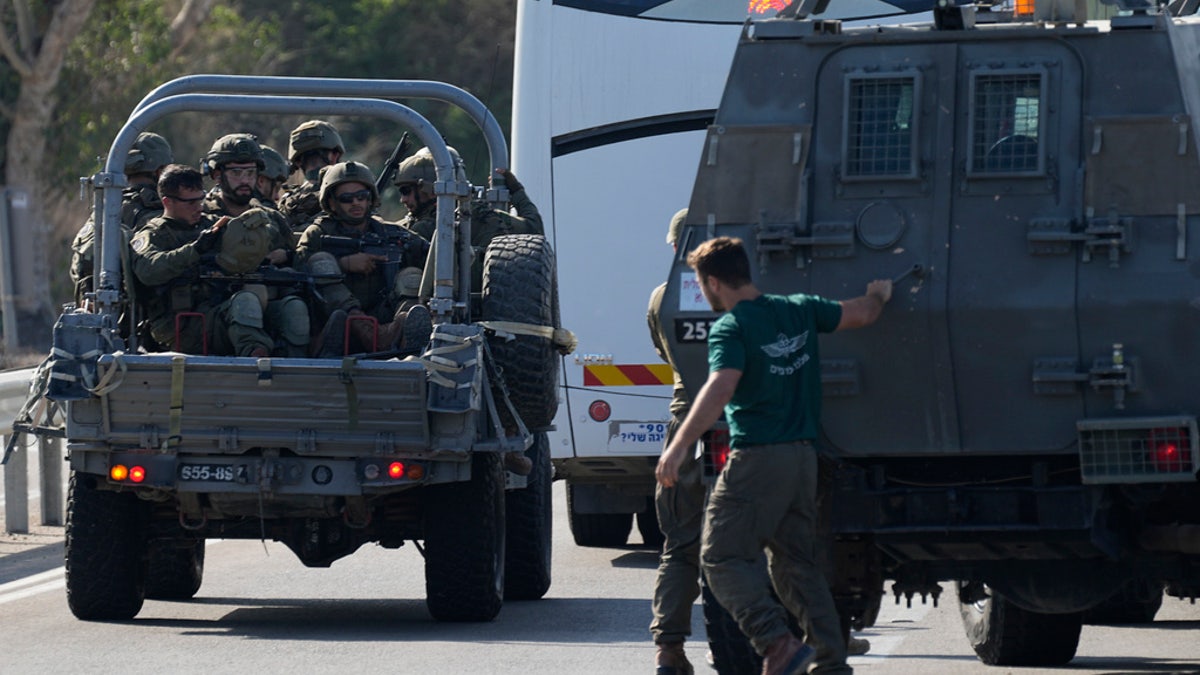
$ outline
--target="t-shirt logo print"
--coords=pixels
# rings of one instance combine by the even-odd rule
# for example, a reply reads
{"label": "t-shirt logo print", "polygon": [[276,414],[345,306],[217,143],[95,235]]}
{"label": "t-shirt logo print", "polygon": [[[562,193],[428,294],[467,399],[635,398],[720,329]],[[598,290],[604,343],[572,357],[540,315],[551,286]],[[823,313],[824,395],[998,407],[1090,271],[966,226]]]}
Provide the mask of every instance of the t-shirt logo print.
{"label": "t-shirt logo print", "polygon": [[776,342],[768,344],[762,345],[761,348],[770,358],[778,358],[785,357],[803,348],[807,342],[808,332],[806,331],[798,335],[790,338],[783,334],[779,334]]}

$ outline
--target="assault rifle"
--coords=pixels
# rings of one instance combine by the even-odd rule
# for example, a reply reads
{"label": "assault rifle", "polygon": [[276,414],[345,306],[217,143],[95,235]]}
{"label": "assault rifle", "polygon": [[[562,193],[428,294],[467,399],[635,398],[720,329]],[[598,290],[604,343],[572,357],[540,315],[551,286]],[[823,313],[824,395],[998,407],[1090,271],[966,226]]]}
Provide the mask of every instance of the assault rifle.
{"label": "assault rifle", "polygon": [[337,258],[358,253],[366,253],[385,257],[385,261],[381,263],[385,281],[384,289],[391,289],[396,276],[402,267],[412,266],[423,267],[430,245],[421,237],[398,226],[391,226],[388,233],[381,234],[371,231],[366,232],[360,237],[352,237],[332,235],[321,235],[321,249]]}
{"label": "assault rifle", "polygon": [[317,281],[322,280],[339,281],[345,277],[339,273],[317,274],[299,271],[289,268],[281,268],[270,265],[263,265],[251,272],[238,274],[230,274],[213,265],[202,265],[198,276],[201,281],[222,285],[224,290],[235,291],[247,285],[261,285],[275,287],[293,291],[301,291],[318,300],[322,298],[317,288]]}
{"label": "assault rifle", "polygon": [[386,160],[379,174],[376,184],[376,188],[377,192],[382,193],[396,172],[399,165],[407,153],[409,132],[404,132],[401,137],[390,156]]}

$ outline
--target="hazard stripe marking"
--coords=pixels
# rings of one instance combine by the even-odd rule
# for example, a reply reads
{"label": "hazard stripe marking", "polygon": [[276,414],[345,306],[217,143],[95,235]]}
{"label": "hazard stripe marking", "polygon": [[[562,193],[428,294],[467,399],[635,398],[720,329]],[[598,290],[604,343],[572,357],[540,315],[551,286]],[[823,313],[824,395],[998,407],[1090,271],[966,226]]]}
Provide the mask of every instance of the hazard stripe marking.
{"label": "hazard stripe marking", "polygon": [[584,365],[584,386],[628,386],[673,384],[673,376],[670,366],[666,364],[629,364],[625,365]]}

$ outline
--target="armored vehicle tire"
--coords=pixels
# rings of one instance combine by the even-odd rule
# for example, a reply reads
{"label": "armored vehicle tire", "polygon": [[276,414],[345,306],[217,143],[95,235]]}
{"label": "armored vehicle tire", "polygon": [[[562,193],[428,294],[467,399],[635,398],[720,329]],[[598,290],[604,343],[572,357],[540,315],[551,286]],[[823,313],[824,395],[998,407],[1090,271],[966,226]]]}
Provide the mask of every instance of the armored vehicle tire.
{"label": "armored vehicle tire", "polygon": [[431,486],[425,508],[425,573],[428,611],[438,621],[474,622],[492,621],[503,605],[505,546],[505,478],[499,453],[481,452],[473,455],[471,481]]}
{"label": "armored vehicle tire", "polygon": [[145,582],[145,594],[147,599],[186,600],[195,596],[202,584],[205,554],[205,540],[188,538],[183,540],[163,539],[150,541]]}
{"label": "armored vehicle tire", "polygon": [[1163,603],[1163,583],[1144,580],[1135,580],[1126,583],[1114,596],[1083,613],[1083,623],[1097,625],[1151,623]]}
{"label": "armored vehicle tire", "polygon": [[1022,666],[1061,666],[1072,660],[1077,649],[1082,623],[1082,613],[1046,614],[1031,612],[1020,608],[1000,595],[992,593],[974,602],[962,602],[963,592],[960,586],[960,610],[968,640],[982,662],[989,665]]}
{"label": "armored vehicle tire", "polygon": [[575,512],[574,503],[574,486],[567,484],[567,502],[570,528],[576,545],[584,547],[599,547],[604,548],[624,546],[628,540],[632,524],[632,513],[602,513],[592,514]]}
{"label": "armored vehicle tire", "polygon": [[552,470],[548,437],[546,433],[536,433],[532,447],[527,454],[534,464],[524,489],[506,491],[506,524],[505,583],[504,600],[536,600],[544,596],[551,584],[552,520]]}
{"label": "armored vehicle tire", "polygon": [[[547,240],[542,235],[505,235],[493,239],[486,251],[483,270],[481,310],[484,321],[502,321],[545,326],[554,325],[554,256]],[[490,340],[490,349],[496,363],[504,376],[504,382],[517,413],[530,429],[546,428],[551,424],[557,410],[558,354],[552,340],[540,336],[518,335],[512,340],[496,337]],[[506,406],[500,406],[500,415],[510,427]]]}
{"label": "armored vehicle tire", "polygon": [[94,476],[72,471],[69,488],[65,548],[66,586],[68,604],[75,617],[84,620],[126,620],[135,617],[142,607],[145,596],[144,566],[143,561],[146,548],[144,529],[144,506],[134,494],[108,491],[97,489]]}
{"label": "armored vehicle tire", "polygon": [[729,612],[717,602],[708,585],[705,576],[701,573],[701,598],[706,632],[713,658],[714,667],[720,675],[757,675],[762,672],[762,660]]}
{"label": "armored vehicle tire", "polygon": [[659,525],[653,499],[648,499],[649,504],[647,508],[636,514],[635,518],[637,527],[645,545],[650,548],[661,549],[665,541],[665,536],[662,532]]}

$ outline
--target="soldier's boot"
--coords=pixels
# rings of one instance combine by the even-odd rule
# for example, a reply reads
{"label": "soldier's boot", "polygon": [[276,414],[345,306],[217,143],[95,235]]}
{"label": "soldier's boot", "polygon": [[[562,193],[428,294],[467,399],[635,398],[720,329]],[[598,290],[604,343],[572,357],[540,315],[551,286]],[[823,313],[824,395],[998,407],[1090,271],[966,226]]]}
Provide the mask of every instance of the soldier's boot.
{"label": "soldier's boot", "polygon": [[420,353],[429,342],[432,331],[432,319],[429,311],[424,305],[415,305],[406,309],[397,309],[392,322],[379,327],[379,349],[388,351],[395,350],[411,353]]}
{"label": "soldier's boot", "polygon": [[343,310],[338,309],[331,313],[323,328],[310,343],[311,355],[317,358],[340,358],[346,353],[345,332],[347,313]]}
{"label": "soldier's boot", "polygon": [[805,673],[815,657],[815,651],[788,631],[770,644],[763,656],[763,675],[796,675]]}
{"label": "soldier's boot", "polygon": [[655,675],[693,675],[695,671],[685,655],[684,642],[658,643],[655,663],[656,667]]}
{"label": "soldier's boot", "polygon": [[372,352],[386,349],[383,339],[381,326],[367,314],[357,308],[348,313],[348,323],[352,346],[349,351],[353,353],[364,352]]}
{"label": "soldier's boot", "polygon": [[847,654],[851,656],[863,655],[869,652],[870,648],[870,642],[866,639],[851,636],[847,642]]}
{"label": "soldier's boot", "polygon": [[503,458],[503,463],[506,470],[520,476],[528,476],[532,471],[533,465],[532,460],[521,451],[508,451]]}

